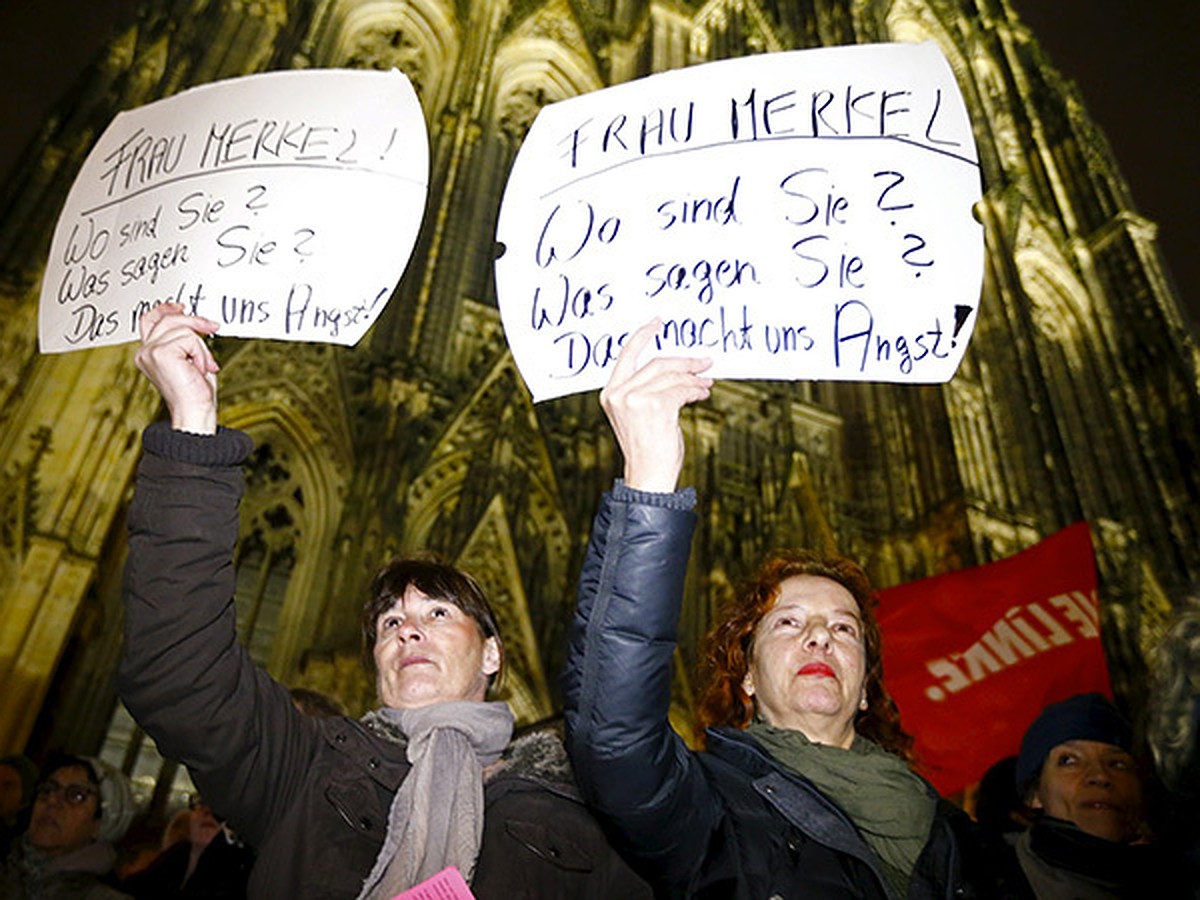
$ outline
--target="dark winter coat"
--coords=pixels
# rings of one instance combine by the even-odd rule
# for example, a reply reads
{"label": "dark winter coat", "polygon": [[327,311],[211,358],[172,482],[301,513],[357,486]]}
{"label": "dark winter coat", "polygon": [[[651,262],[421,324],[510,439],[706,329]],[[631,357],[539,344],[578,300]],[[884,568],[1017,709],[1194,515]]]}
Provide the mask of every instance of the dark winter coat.
{"label": "dark winter coat", "polygon": [[1174,852],[1158,844],[1125,844],[1109,841],[1086,833],[1070,822],[1043,815],[1012,843],[998,842],[988,848],[995,853],[998,895],[1005,900],[1073,900],[1080,897],[1107,897],[1134,900],[1153,897],[1157,900],[1194,900],[1200,896],[1200,885]]}
{"label": "dark winter coat", "polygon": [[105,841],[96,841],[76,850],[52,857],[38,852],[25,837],[14,842],[6,858],[0,862],[0,900],[131,900],[130,896],[111,885],[111,873],[116,856],[112,845]]}
{"label": "dark winter coat", "polygon": [[[779,766],[750,736],[731,728],[709,731],[706,752],[691,752],[668,724],[672,663],[694,518],[690,491],[663,496],[632,491],[620,485],[602,500],[582,574],[564,684],[568,750],[585,797],[619,837],[621,847],[664,896],[724,898],[890,898],[879,862],[847,815],[808,781]],[[965,815],[942,802],[910,885],[909,898],[966,898],[984,894],[975,883],[973,827]]]}
{"label": "dark winter coat", "polygon": [[163,851],[145,868],[120,883],[120,888],[138,900],[244,900],[249,873],[253,863],[253,851],[239,841],[231,841],[219,832],[200,853],[194,870],[184,884],[193,844],[187,840],[180,841]]}
{"label": "dark winter coat", "polygon": [[[188,435],[159,424],[147,429],[129,521],[130,539],[125,588],[125,643],[119,685],[124,702],[164,755],[185,763],[203,796],[258,853],[248,888],[251,898],[355,898],[382,845],[392,799],[410,768],[403,749],[350,718],[310,719],[296,710],[286,689],[253,664],[235,631],[233,556],[243,484],[240,466],[252,447],[249,436],[223,428],[212,437]],[[485,787],[484,833],[472,889],[479,898],[639,896],[647,890],[610,848],[567,777],[557,782],[536,767],[516,763],[512,755]]]}

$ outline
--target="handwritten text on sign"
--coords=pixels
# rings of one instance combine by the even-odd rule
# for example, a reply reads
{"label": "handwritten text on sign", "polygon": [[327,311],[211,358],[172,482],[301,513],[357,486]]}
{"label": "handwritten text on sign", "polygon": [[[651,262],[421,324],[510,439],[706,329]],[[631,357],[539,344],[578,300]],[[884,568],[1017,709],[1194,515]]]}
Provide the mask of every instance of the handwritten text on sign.
{"label": "handwritten text on sign", "polygon": [[978,161],[966,110],[949,66],[934,43],[864,45],[760,55],[667,72],[550,105],[539,113],[514,164],[500,212],[496,277],[501,316],[516,361],[536,401],[602,386],[624,336],[655,315],[664,321],[657,348],[664,354],[712,356],[714,377],[940,382],[953,376],[973,328],[984,263],[982,232],[970,209],[980,196]]}
{"label": "handwritten text on sign", "polygon": [[399,72],[312,70],[270,73],[214,83],[116,116],[85,160],[58,221],[43,282],[40,306],[40,343],[45,353],[122,343],[138,337],[138,319],[148,309],[168,300],[221,323],[221,334],[354,344],[381,312],[400,277],[414,245],[424,208],[428,175],[428,139],[419,104],[409,81]]}

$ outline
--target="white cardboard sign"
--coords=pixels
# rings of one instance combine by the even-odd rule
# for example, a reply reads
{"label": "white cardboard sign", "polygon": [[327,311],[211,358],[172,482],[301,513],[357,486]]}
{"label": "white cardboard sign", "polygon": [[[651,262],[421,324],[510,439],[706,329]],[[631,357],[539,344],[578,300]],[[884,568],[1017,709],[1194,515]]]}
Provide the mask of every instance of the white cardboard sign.
{"label": "white cardboard sign", "polygon": [[861,45],[759,55],[671,71],[549,105],[539,113],[515,161],[501,206],[497,237],[503,249],[495,268],[499,306],[510,347],[535,401],[602,387],[621,343],[632,330],[657,315],[663,320],[658,353],[713,357],[711,375],[721,378],[817,379],[929,383],[947,381],[958,366],[974,325],[983,272],[983,234],[971,211],[980,194],[979,166],[967,110],[948,64],[934,43]]}
{"label": "white cardboard sign", "polygon": [[301,70],[256,75],[209,84],[117,115],[87,157],[69,193],[54,234],[40,298],[39,338],[42,352],[59,352],[137,340],[139,316],[162,301],[182,302],[189,311],[221,322],[221,335],[354,344],[383,310],[413,250],[424,209],[428,178],[428,138],[420,106],[408,79],[397,71]]}

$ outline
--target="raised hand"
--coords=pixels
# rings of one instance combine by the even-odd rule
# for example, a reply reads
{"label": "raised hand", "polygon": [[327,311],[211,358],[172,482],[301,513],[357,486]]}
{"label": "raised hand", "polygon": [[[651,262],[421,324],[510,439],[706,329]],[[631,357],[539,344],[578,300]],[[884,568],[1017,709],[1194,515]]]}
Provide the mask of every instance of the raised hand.
{"label": "raised hand", "polygon": [[713,380],[700,374],[711,366],[711,359],[657,357],[638,367],[639,358],[661,329],[662,322],[656,319],[644,325],[631,335],[617,359],[607,385],[601,392],[600,400],[624,456],[624,482],[637,490],[665,493],[675,490],[684,457],[684,443],[679,421],[680,410],[686,404],[705,399],[709,396]]}
{"label": "raised hand", "polygon": [[139,324],[142,343],[135,356],[136,365],[158,389],[170,411],[172,427],[176,430],[202,434],[215,434],[217,422],[217,374],[219,367],[204,339],[218,330],[220,324],[202,317],[186,315],[181,304],[167,303],[151,309],[142,316]]}

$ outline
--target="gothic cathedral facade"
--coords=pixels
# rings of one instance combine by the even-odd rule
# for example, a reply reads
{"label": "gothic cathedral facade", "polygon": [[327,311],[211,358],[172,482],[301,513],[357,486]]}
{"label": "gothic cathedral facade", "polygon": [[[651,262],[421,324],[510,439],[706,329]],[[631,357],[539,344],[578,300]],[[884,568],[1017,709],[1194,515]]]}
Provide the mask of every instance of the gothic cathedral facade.
{"label": "gothic cathedral facade", "polygon": [[594,393],[533,405],[505,345],[492,282],[495,221],[507,173],[526,130],[544,104],[666,69],[746,54],[847,43],[935,40],[950,61],[972,114],[982,166],[987,260],[977,329],[960,371],[947,385],[724,382],[685,418],[689,480],[702,497],[677,678],[676,715],[687,722],[694,646],[727,590],[772,546],[832,546],[862,561],[881,587],[1005,557],[1080,519],[1093,526],[1107,650],[1117,692],[1134,701],[1142,689],[1145,649],[1200,573],[1200,407],[1196,348],[1156,244],[1154,224],[1138,215],[1106,141],[1005,0],[155,0],[117,35],[43,128],[0,198],[0,675],[0,753],[62,745],[91,752],[114,739],[134,761],[143,738],[116,705],[111,678],[119,652],[124,523],[142,427],[161,413],[155,393],[133,368],[130,346],[42,356],[35,341],[39,284],[54,223],[71,181],[95,139],[115,113],[217,79],[286,68],[400,68],[421,98],[431,139],[431,188],[416,252],[386,312],[356,348],[220,340],[222,421],[255,437],[237,561],[240,628],[255,657],[282,681],[326,690],[358,713],[374,695],[359,662],[357,610],[370,574],[389,555],[429,549],[475,572],[495,599],[510,651],[504,692],[523,723],[553,716],[573,592],[596,502],[619,466]]}

